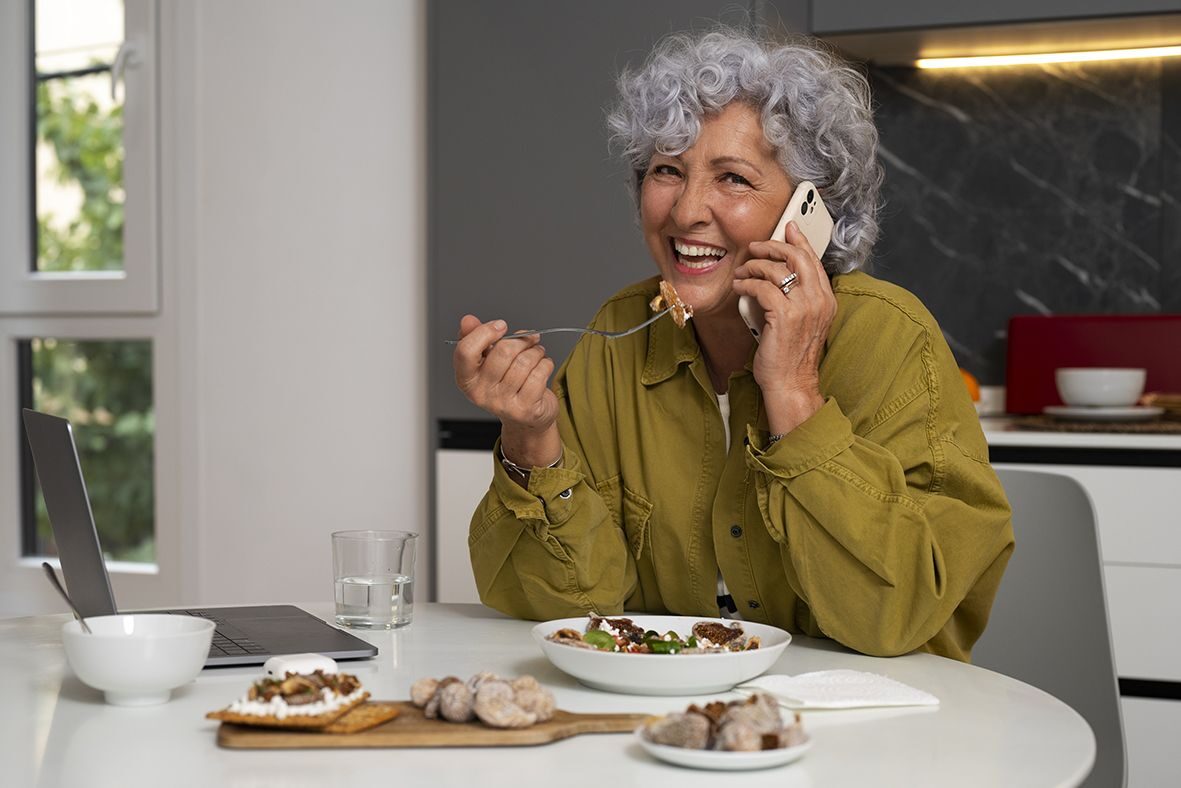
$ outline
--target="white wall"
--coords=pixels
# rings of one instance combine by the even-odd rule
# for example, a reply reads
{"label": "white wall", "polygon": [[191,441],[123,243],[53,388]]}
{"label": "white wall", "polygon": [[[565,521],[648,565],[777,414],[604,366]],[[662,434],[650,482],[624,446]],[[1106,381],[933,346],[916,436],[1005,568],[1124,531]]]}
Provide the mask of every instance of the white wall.
{"label": "white wall", "polygon": [[[428,439],[425,373],[425,11],[420,0],[351,0],[330,3],[311,0],[204,0],[200,4],[171,3],[176,48],[163,90],[176,90],[165,116],[166,253],[175,254],[177,299],[181,422],[179,484],[185,572],[182,592],[186,603],[331,601],[330,531],[353,528],[427,528]],[[428,545],[420,544],[419,568],[426,574]]]}
{"label": "white wall", "polygon": [[[160,310],[150,315],[4,317],[0,331],[0,412],[16,412],[9,371],[15,368],[13,336],[153,336],[154,342],[158,574],[112,572],[120,607],[251,602],[329,602],[332,594],[329,532],[351,528],[427,529],[429,464],[425,339],[425,6],[422,0],[159,0],[160,192]],[[20,561],[16,419],[1,421],[0,478],[0,616],[65,611],[33,561]],[[27,155],[21,126],[0,125],[0,171],[23,173]],[[419,543],[419,598],[429,588],[430,544]],[[26,194],[0,188],[2,215],[16,215]],[[22,44],[1,34],[22,24],[0,24],[1,55],[24,57]],[[0,22],[23,17],[23,0],[0,0]],[[0,80],[5,106],[20,104],[18,81]]]}

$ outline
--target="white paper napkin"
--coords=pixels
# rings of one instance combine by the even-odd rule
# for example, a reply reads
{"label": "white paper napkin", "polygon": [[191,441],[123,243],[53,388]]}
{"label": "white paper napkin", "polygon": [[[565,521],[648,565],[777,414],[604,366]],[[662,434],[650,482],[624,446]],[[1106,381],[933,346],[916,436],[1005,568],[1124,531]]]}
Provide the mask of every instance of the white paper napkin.
{"label": "white paper napkin", "polygon": [[866,672],[840,669],[807,673],[794,676],[782,675],[762,675],[735,688],[740,692],[751,693],[761,691],[771,694],[784,706],[794,709],[831,709],[906,706],[932,706],[940,704],[938,698],[931,694],[882,675]]}

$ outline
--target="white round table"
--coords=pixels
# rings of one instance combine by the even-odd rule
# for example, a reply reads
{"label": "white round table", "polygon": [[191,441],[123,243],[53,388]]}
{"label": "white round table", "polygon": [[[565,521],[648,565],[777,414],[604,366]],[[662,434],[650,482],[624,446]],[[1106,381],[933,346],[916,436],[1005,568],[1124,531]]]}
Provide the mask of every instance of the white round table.
{"label": "white round table", "polygon": [[[925,654],[879,659],[851,653],[828,641],[796,637],[770,672],[792,674],[824,669],[846,668],[880,673],[932,693],[942,701],[938,708],[825,711],[804,714],[804,726],[814,738],[814,747],[797,763],[764,771],[723,774],[668,766],[649,757],[629,734],[584,735],[546,745],[530,747],[360,750],[226,750],[215,745],[216,724],[203,715],[238,698],[261,673],[261,667],[208,669],[164,705],[142,708],[113,707],[74,677],[65,662],[59,632],[68,615],[0,620],[0,784],[15,786],[314,786],[465,786],[518,788],[545,782],[560,788],[679,785],[824,786],[1074,786],[1088,774],[1095,756],[1094,737],[1084,720],[1066,705],[1036,688],[983,669]],[[381,649],[377,659],[341,663],[378,699],[406,699],[410,683],[423,676],[467,676],[485,669],[509,675],[532,674],[554,691],[559,707],[572,711],[661,713],[683,709],[695,699],[614,695],[585,688],[549,664],[530,637],[531,622],[511,620],[478,605],[419,604],[412,626],[396,632],[360,633]],[[330,619],[331,605],[303,605],[307,610]]]}

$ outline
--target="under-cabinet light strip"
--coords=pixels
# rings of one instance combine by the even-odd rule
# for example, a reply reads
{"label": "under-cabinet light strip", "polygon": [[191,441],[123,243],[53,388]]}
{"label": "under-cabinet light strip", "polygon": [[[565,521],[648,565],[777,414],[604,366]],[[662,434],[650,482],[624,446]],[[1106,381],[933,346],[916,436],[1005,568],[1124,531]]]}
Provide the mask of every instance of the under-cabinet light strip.
{"label": "under-cabinet light strip", "polygon": [[1181,46],[1159,46],[1140,48],[1085,51],[984,56],[933,58],[922,58],[915,61],[917,68],[932,69],[994,67],[1055,63],[1121,60],[1169,57],[1181,55]]}

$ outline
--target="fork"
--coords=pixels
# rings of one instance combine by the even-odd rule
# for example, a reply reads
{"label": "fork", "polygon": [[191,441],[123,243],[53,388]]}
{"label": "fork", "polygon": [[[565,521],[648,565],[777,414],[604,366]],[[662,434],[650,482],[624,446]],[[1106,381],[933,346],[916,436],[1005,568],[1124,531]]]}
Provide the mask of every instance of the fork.
{"label": "fork", "polygon": [[[508,339],[517,339],[535,335],[560,332],[569,332],[585,334],[592,334],[604,337],[608,339],[615,339],[632,334],[648,326],[671,311],[671,307],[660,312],[638,325],[626,330],[613,332],[588,328],[562,327],[537,330],[528,330],[506,335],[496,342]],[[455,345],[461,340],[447,339],[445,343]]]}

